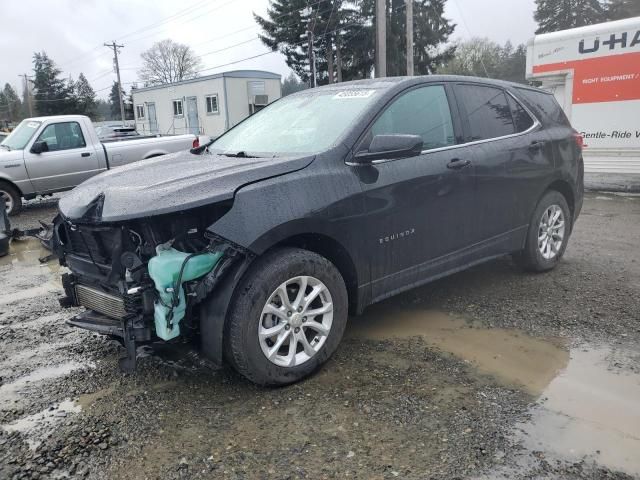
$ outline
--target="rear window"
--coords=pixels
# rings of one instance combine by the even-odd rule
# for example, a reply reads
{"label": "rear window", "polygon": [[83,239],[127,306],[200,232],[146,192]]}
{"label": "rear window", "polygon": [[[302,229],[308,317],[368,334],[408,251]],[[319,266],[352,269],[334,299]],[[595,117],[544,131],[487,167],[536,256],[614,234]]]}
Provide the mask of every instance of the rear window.
{"label": "rear window", "polygon": [[505,93],[502,89],[477,85],[457,85],[456,91],[461,100],[469,122],[471,141],[475,141],[501,137],[516,133],[514,125],[510,106]]}
{"label": "rear window", "polygon": [[570,126],[570,123],[566,115],[552,94],[541,91],[517,88],[518,94],[532,106],[535,109],[539,111],[544,117],[555,123]]}
{"label": "rear window", "polygon": [[519,102],[509,95],[508,96],[509,104],[510,104],[512,112],[514,122],[518,133],[524,132],[531,128],[535,122],[534,120]]}

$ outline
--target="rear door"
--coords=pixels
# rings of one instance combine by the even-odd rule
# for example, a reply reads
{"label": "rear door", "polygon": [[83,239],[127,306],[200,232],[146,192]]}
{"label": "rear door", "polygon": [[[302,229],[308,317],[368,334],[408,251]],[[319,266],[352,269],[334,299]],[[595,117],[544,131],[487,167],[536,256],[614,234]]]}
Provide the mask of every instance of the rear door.
{"label": "rear door", "polygon": [[[93,146],[87,144],[87,140],[91,138],[82,128],[77,121],[68,121],[51,123],[44,127],[39,134],[29,145],[24,154],[26,167],[35,190],[40,193],[68,189],[73,187],[101,171],[100,162]],[[30,149],[33,143],[45,141],[49,150],[38,154],[32,153]]]}
{"label": "rear door", "polygon": [[356,147],[356,151],[366,150],[374,135],[393,134],[405,134],[420,135],[424,142],[423,152],[415,157],[385,161],[377,161],[370,165],[354,166],[364,193],[368,218],[368,232],[363,232],[374,256],[372,260],[372,295],[375,300],[391,295],[396,291],[422,282],[427,278],[450,268],[455,261],[453,253],[467,245],[471,229],[474,188],[473,166],[470,149],[456,145],[457,116],[455,108],[451,108],[449,91],[445,84],[428,84],[411,89],[397,96],[376,119],[360,144]]}
{"label": "rear door", "polygon": [[462,82],[455,85],[456,96],[463,121],[466,142],[472,147],[477,185],[477,200],[474,206],[474,234],[480,256],[487,256],[519,248],[528,222],[528,210],[523,208],[525,192],[529,181],[539,174],[544,162],[542,153],[548,145],[548,139],[530,114],[503,88],[497,86]]}

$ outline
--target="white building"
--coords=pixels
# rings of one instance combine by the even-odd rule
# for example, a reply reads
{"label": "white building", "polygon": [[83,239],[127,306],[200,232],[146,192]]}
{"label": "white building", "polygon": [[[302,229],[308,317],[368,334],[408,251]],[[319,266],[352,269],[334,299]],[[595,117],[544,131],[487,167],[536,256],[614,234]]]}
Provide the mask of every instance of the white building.
{"label": "white building", "polygon": [[133,90],[133,98],[136,126],[140,133],[180,134],[185,133],[203,134],[216,137],[266,105],[281,97],[281,76],[272,72],[249,70],[238,70],[200,77],[170,84],[141,88]]}
{"label": "white building", "polygon": [[539,35],[529,42],[527,57],[527,75],[529,79],[541,81],[543,88],[552,91],[574,126],[584,136],[585,146],[584,153],[585,171],[592,173],[640,174],[640,17],[627,19]]}

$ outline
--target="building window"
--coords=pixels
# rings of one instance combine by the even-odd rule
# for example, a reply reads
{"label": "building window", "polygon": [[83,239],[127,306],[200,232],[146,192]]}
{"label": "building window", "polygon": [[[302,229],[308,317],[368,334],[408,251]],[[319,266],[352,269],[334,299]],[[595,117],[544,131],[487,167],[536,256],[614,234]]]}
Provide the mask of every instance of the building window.
{"label": "building window", "polygon": [[144,119],[145,115],[144,114],[144,106],[142,105],[137,105],[136,108],[136,117],[139,119]]}
{"label": "building window", "polygon": [[205,97],[206,105],[206,110],[207,114],[217,114],[219,113],[218,102],[218,96],[219,95],[215,94],[213,95],[209,95]]}
{"label": "building window", "polygon": [[173,103],[173,112],[174,116],[178,117],[179,116],[183,116],[183,101],[181,100],[174,100]]}

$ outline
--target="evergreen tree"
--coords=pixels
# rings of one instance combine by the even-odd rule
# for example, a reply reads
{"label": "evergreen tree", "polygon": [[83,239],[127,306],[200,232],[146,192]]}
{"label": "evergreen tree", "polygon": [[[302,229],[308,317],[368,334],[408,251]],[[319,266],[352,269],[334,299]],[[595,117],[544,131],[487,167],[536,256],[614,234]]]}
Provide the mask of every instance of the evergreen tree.
{"label": "evergreen tree", "polygon": [[33,82],[35,93],[34,97],[35,109],[39,115],[55,115],[75,113],[76,108],[75,101],[72,94],[73,86],[69,86],[67,82],[59,77],[61,70],[56,67],[54,62],[48,56],[44,51],[40,53],[36,52],[33,57],[34,69],[34,80]]}
{"label": "evergreen tree", "polygon": [[14,123],[22,119],[22,107],[20,99],[14,88],[8,83],[6,83],[3,90],[0,93],[0,118],[9,122]]}
{"label": "evergreen tree", "polygon": [[[116,119],[120,120],[121,118],[120,103],[118,89],[118,83],[114,80],[110,93],[108,102],[110,106],[111,119]],[[126,94],[125,94],[124,90],[122,91],[123,101]]]}
{"label": "evergreen tree", "polygon": [[616,20],[640,16],[640,0],[609,0],[606,6],[606,15],[608,20]]}
{"label": "evergreen tree", "polygon": [[111,119],[111,107],[110,103],[102,99],[96,99],[96,121],[105,121]]}
{"label": "evergreen tree", "polygon": [[77,113],[88,116],[95,120],[97,111],[96,110],[96,96],[95,92],[82,72],[78,78],[78,79],[74,84],[74,94],[77,106]]}
{"label": "evergreen tree", "polygon": [[545,33],[558,31],[602,22],[606,20],[605,10],[600,0],[536,0],[536,10],[534,17],[538,25],[538,29],[535,33]]}
{"label": "evergreen tree", "polygon": [[296,74],[291,73],[288,77],[283,80],[282,87],[282,96],[286,96],[293,93],[306,89],[307,85],[299,80],[295,75]]}
{"label": "evergreen tree", "polygon": [[[358,0],[352,1],[326,0],[310,3],[305,0],[270,0],[270,5],[265,18],[256,15],[255,19],[264,31],[260,37],[265,45],[284,54],[288,65],[302,81],[307,82],[310,76],[310,71],[307,30],[311,29],[314,35],[313,47],[316,56],[318,84],[369,77],[373,70],[375,54],[375,0]],[[445,0],[414,0],[414,60],[416,73],[431,73],[452,56],[453,48],[442,48],[455,27],[443,15]],[[406,70],[405,47],[405,0],[388,0],[387,5],[387,27],[388,75],[404,75]]]}

